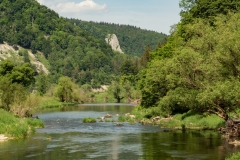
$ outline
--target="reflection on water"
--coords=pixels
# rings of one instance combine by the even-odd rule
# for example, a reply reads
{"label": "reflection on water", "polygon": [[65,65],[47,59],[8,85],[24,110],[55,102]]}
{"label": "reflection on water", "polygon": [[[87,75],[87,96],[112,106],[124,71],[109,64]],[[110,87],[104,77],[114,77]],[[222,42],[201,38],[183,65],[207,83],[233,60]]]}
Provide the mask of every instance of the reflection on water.
{"label": "reflection on water", "polygon": [[82,123],[82,119],[86,117],[97,117],[106,115],[107,113],[113,115],[117,114],[122,114],[130,112],[135,107],[126,105],[122,106],[106,105],[105,104],[100,106],[94,105],[83,105],[55,110],[47,111],[38,114],[39,117],[45,121],[45,128],[36,130],[38,131],[29,138],[21,140],[13,140],[6,142],[0,144],[0,159],[42,159],[115,159],[157,159],[180,160],[186,159],[213,160],[220,160],[225,158],[229,153],[240,150],[239,146],[229,145],[218,133],[211,131],[185,131],[187,132],[177,131],[167,132],[159,127],[149,126],[143,126],[137,123],[133,125],[126,123],[122,126],[118,126],[114,123],[97,122],[92,124]]}

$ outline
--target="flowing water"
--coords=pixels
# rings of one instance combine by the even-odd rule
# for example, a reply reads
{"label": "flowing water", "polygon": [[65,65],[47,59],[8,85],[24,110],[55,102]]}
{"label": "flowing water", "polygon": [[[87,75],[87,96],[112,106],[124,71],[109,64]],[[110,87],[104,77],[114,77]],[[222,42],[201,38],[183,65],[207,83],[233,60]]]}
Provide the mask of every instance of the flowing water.
{"label": "flowing water", "polygon": [[218,133],[211,131],[170,131],[166,129],[162,129],[158,126],[144,126],[138,123],[133,124],[125,123],[121,126],[117,126],[115,122],[83,123],[82,119],[86,117],[91,117],[96,118],[107,114],[116,115],[112,118],[117,119],[116,114],[124,114],[130,112],[135,106],[124,104],[90,104],[51,110],[48,110],[38,114],[38,117],[42,119],[45,123],[45,128],[41,129],[37,129],[36,133],[26,139],[16,140],[11,140],[6,142],[0,143],[0,160],[7,160],[9,159],[24,160],[32,159],[37,160],[57,160],[88,159],[131,160],[144,159],[177,160],[221,160],[233,152],[240,151],[240,147],[228,144]]}

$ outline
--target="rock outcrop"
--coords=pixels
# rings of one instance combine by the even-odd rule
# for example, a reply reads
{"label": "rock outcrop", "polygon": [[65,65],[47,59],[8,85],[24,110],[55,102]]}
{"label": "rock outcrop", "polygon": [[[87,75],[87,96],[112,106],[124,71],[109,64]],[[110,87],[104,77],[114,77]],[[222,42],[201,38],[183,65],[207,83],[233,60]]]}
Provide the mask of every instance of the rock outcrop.
{"label": "rock outcrop", "polygon": [[106,38],[105,37],[106,44],[107,42],[110,46],[111,44],[111,46],[114,51],[119,51],[117,52],[123,53],[123,51],[121,50],[119,42],[117,36],[114,34],[108,34]]}
{"label": "rock outcrop", "polygon": [[[10,58],[12,58],[16,61],[20,61],[23,59],[19,56],[18,52],[19,54],[19,49],[24,49],[19,46],[17,46],[18,50],[16,50],[11,46],[6,43],[2,44],[0,44],[0,61],[3,60]],[[48,70],[38,59],[29,49],[28,52],[28,53],[31,64],[33,64],[36,68],[38,73],[42,72],[42,71],[47,74],[49,74],[49,71]]]}

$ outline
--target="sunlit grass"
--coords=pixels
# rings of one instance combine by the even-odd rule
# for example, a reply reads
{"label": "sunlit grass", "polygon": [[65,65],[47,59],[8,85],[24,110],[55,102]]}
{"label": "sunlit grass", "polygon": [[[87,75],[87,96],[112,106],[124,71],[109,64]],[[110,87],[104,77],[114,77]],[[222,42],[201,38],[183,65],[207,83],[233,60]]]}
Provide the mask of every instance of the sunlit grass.
{"label": "sunlit grass", "polygon": [[8,112],[1,109],[0,112],[0,134],[3,134],[10,137],[16,138],[20,138],[28,136],[31,133],[35,131],[35,128],[40,128],[44,126],[43,122],[39,119],[27,118],[16,118],[13,114]]}

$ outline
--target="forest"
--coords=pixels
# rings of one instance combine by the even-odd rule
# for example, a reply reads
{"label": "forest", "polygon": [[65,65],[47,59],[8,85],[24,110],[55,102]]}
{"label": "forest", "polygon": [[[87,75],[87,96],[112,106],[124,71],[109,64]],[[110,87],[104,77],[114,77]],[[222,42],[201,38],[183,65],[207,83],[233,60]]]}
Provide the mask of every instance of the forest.
{"label": "forest", "polygon": [[116,34],[118,38],[121,48],[125,54],[140,57],[145,50],[145,46],[150,45],[153,50],[154,50],[158,47],[156,46],[167,38],[167,34],[159,33],[154,31],[144,30],[139,28],[139,27],[127,25],[123,25],[110,23],[102,22],[95,22],[91,21],[89,22],[76,19],[67,19],[70,23],[80,27],[81,29],[86,31],[92,35],[93,36],[104,40],[108,34]]}

